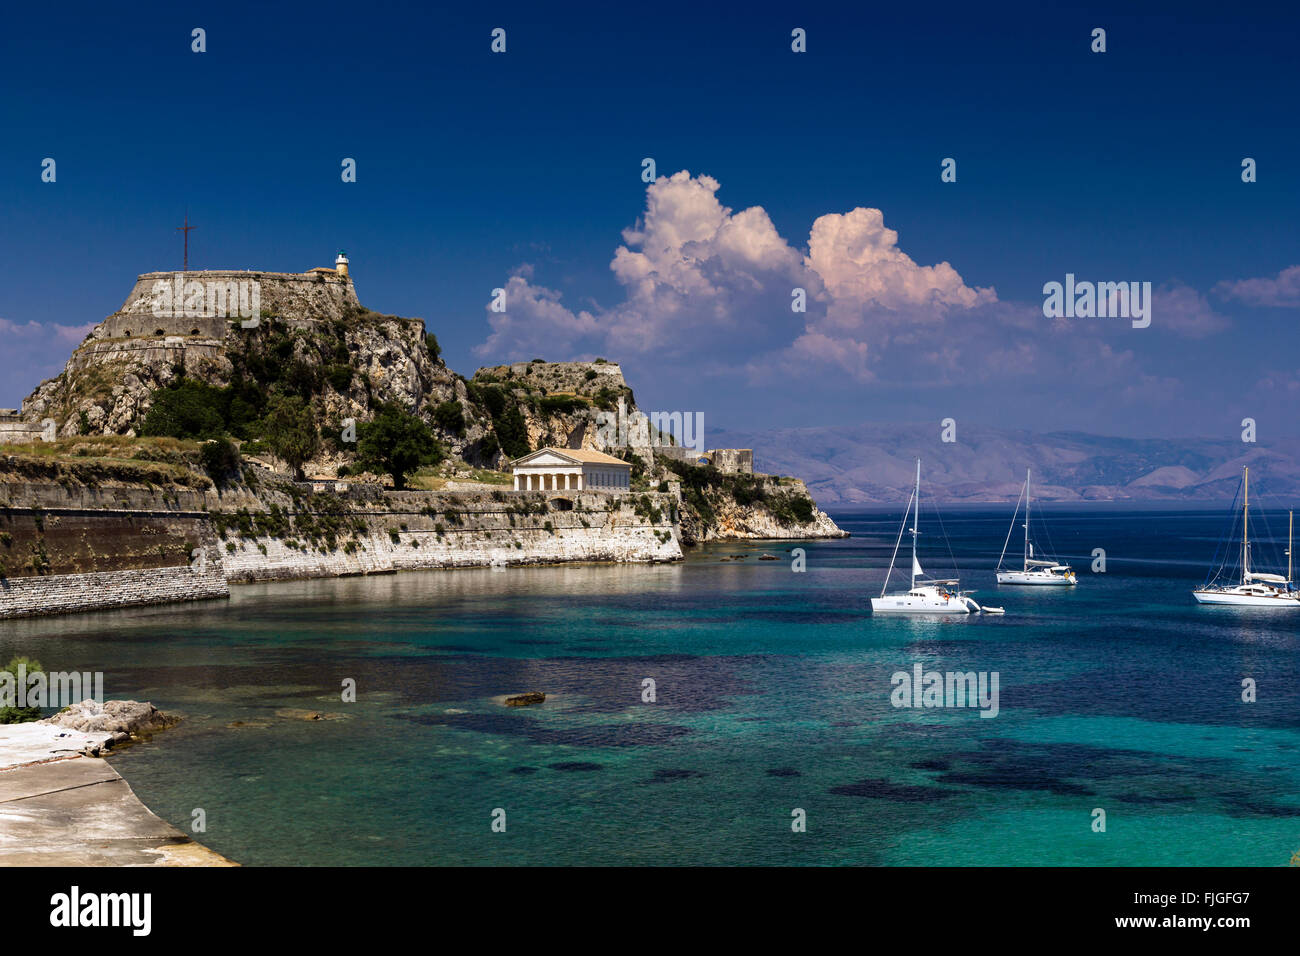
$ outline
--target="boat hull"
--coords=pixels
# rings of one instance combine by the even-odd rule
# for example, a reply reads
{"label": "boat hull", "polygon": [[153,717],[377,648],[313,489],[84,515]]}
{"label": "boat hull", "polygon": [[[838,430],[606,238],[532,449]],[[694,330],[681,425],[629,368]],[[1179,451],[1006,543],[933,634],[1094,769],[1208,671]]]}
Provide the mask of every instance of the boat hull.
{"label": "boat hull", "polygon": [[1257,595],[1236,593],[1229,591],[1205,590],[1194,590],[1193,595],[1199,604],[1259,607],[1300,610],[1300,598],[1284,595]]}
{"label": "boat hull", "polygon": [[903,595],[891,595],[871,600],[873,613],[922,614],[969,614],[973,611],[962,598],[954,597],[945,599],[925,596]]}
{"label": "boat hull", "polygon": [[1074,575],[1055,575],[1042,572],[1026,572],[1006,571],[997,573],[997,583],[1002,584],[1067,587],[1076,585],[1077,581]]}

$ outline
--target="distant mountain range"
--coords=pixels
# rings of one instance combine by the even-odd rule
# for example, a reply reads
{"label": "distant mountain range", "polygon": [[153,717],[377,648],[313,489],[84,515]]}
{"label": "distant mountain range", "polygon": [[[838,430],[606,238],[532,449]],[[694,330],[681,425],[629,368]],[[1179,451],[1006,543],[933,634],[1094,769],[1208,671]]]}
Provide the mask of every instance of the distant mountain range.
{"label": "distant mountain range", "polygon": [[1037,433],[977,426],[959,427],[956,443],[942,443],[936,422],[919,425],[870,425],[777,429],[763,432],[715,431],[706,434],[707,447],[742,447],[754,449],[755,471],[801,476],[820,505],[889,504],[905,499],[912,484],[916,458],[922,458],[922,493],[936,500],[979,502],[1015,501],[1028,467],[1033,469],[1034,500],[1057,501],[1210,502],[1233,498],[1244,464],[1251,467],[1251,493],[1273,507],[1300,500],[1300,438],[1249,445],[1238,440],[1184,439],[1126,439],[1072,432]]}

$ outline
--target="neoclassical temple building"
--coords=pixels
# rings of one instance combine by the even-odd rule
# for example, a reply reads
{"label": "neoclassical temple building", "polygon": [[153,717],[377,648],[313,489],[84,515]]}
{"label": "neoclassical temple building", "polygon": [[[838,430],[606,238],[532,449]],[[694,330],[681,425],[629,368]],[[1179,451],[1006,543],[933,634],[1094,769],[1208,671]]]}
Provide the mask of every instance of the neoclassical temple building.
{"label": "neoclassical temple building", "polygon": [[513,461],[514,489],[518,491],[551,490],[615,491],[629,491],[631,466],[628,462],[597,451],[545,447]]}

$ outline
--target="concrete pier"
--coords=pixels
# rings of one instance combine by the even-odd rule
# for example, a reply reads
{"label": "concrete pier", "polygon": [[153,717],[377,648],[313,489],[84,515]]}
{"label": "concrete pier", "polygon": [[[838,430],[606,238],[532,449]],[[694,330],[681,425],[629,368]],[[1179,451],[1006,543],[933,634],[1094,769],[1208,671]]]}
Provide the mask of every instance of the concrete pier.
{"label": "concrete pier", "polygon": [[127,782],[104,760],[75,754],[75,749],[111,736],[63,731],[59,728],[31,723],[0,726],[0,866],[233,866],[238,865],[192,840],[186,834],[157,817],[138,799]]}

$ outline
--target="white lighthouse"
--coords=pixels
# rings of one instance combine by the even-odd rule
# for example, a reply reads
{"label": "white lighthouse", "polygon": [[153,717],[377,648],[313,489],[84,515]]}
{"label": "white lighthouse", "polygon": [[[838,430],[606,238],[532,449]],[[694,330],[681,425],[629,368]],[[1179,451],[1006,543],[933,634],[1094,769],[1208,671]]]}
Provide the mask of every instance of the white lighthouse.
{"label": "white lighthouse", "polygon": [[349,277],[349,272],[348,268],[349,261],[344,251],[340,250],[336,260],[336,270],[339,276],[344,277]]}

